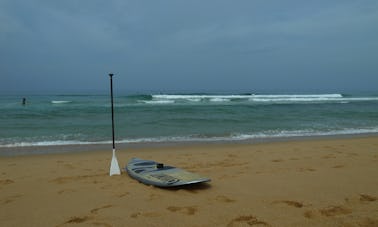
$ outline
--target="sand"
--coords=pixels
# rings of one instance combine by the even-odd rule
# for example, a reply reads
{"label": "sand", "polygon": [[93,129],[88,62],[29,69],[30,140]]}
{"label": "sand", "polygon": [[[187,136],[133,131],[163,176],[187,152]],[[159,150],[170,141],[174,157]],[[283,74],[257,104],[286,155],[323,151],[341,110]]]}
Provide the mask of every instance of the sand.
{"label": "sand", "polygon": [[212,182],[195,186],[170,189],[163,189],[144,185],[132,179],[124,172],[119,176],[108,176],[112,150],[74,153],[6,157],[0,157],[0,226],[7,226],[378,226],[378,136],[371,136],[362,138],[316,139],[310,140],[248,144],[224,144],[175,146],[151,148],[131,148],[116,151],[120,166],[124,166],[130,157],[137,157],[154,160],[186,169],[211,178]]}

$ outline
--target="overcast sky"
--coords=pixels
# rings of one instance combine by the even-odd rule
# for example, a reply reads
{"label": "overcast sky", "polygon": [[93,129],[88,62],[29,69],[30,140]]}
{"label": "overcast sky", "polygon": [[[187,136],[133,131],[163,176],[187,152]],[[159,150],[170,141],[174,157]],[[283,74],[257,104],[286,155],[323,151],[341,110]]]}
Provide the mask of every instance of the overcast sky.
{"label": "overcast sky", "polygon": [[111,72],[115,74],[114,80],[116,91],[129,92],[283,92],[339,92],[378,91],[378,0],[318,0],[314,1],[290,0],[150,0],[0,0],[0,93],[82,93],[108,91],[109,81],[107,74]]}

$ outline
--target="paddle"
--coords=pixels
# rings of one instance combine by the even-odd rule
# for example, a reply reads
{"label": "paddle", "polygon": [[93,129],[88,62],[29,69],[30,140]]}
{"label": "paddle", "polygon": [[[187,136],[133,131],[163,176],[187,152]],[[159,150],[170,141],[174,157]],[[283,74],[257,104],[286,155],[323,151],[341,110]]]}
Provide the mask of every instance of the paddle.
{"label": "paddle", "polygon": [[115,141],[114,122],[114,115],[113,96],[113,84],[112,80],[113,74],[109,74],[110,78],[110,83],[111,97],[111,101],[112,119],[112,145],[113,143],[112,157],[110,169],[110,176],[115,175],[119,175],[121,174],[117,159],[115,153]]}

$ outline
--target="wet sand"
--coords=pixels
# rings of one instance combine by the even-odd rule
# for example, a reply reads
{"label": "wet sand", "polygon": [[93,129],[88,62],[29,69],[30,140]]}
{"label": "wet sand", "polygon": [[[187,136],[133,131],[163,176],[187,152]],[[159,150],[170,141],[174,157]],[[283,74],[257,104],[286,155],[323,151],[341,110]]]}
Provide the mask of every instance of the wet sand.
{"label": "wet sand", "polygon": [[124,172],[119,176],[108,176],[112,150],[69,153],[5,157],[0,157],[0,226],[192,226],[378,226],[378,135],[363,138],[328,138],[309,140],[247,144],[178,145],[165,147],[123,148],[117,151],[117,158],[122,168],[131,157],[150,159],[189,170],[211,178],[212,182],[183,188],[163,189],[144,185],[132,179]]}

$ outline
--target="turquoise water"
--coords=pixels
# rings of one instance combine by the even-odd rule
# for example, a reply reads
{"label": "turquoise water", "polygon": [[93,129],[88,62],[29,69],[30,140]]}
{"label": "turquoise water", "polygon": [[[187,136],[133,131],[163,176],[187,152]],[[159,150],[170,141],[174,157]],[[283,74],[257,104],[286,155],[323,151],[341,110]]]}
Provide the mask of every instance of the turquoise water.
{"label": "turquoise water", "polygon": [[[284,95],[271,94],[213,95],[204,94],[167,95],[141,95],[115,96],[115,120],[116,142],[122,143],[165,142],[196,141],[228,141],[267,138],[328,135],[337,135],[371,133],[378,133],[378,96],[374,95],[319,94],[311,95],[294,94]],[[110,97],[106,95],[83,95],[77,96],[62,95],[58,96],[26,96],[27,105],[22,105],[22,96],[0,96],[0,147],[14,147],[75,144],[94,144],[111,143],[111,120]]]}

